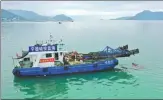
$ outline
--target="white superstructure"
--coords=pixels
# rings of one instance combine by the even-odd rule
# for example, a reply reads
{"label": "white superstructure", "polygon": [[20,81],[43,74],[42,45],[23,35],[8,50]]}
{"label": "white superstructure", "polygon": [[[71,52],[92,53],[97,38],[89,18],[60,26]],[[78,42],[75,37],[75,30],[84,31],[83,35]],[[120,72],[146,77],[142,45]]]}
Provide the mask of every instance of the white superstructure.
{"label": "white superstructure", "polygon": [[59,42],[55,43],[54,44],[54,40],[52,40],[52,35],[50,35],[50,40],[45,43],[43,43],[43,42],[39,44],[37,42],[37,44],[33,46],[29,46],[29,50],[25,52],[22,52],[22,56],[20,57],[15,58],[14,61],[15,61],[15,59],[17,60],[17,64],[15,65],[20,66],[24,68],[29,67],[27,68],[32,67],[53,67],[57,65],[58,64],[63,64],[63,58],[66,53],[68,53],[65,48],[63,43],[61,39]]}

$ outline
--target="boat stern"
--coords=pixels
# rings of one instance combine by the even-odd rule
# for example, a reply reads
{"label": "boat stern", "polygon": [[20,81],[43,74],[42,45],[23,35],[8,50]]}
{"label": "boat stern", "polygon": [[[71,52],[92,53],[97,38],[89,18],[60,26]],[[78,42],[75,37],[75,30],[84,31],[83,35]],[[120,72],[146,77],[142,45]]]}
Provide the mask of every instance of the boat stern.
{"label": "boat stern", "polygon": [[114,59],[115,66],[119,64],[119,61],[116,59]]}
{"label": "boat stern", "polygon": [[15,67],[12,72],[13,74],[13,75],[17,76],[21,76],[20,71],[21,70],[17,67]]}

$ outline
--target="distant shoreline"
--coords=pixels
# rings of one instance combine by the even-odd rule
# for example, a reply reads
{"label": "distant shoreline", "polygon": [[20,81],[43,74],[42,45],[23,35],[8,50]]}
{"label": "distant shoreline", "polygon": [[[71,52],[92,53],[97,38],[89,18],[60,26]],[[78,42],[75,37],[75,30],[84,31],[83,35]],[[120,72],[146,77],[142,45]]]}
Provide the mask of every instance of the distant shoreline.
{"label": "distant shoreline", "polygon": [[[37,22],[56,22],[57,24],[58,22],[72,22],[72,21],[1,21],[1,23],[15,23],[15,22],[20,22],[20,23],[23,23],[23,22],[36,22],[37,23]],[[73,21],[74,22],[74,21]]]}
{"label": "distant shoreline", "polygon": [[[62,22],[66,23],[65,22],[67,23],[68,22],[72,23],[76,21],[71,22],[73,21],[1,21],[1,23],[37,23],[50,22],[57,23]],[[158,21],[162,22],[163,20],[118,20],[108,19],[106,20],[101,20],[102,21],[129,21],[127,22],[132,21],[136,21],[141,22],[139,21],[144,22],[151,21],[155,21],[160,22]],[[101,21],[99,20],[97,20],[97,21]],[[81,21],[83,21],[82,19]],[[78,19],[78,21],[79,21],[79,20]],[[87,21],[87,20],[86,19],[86,21]]]}

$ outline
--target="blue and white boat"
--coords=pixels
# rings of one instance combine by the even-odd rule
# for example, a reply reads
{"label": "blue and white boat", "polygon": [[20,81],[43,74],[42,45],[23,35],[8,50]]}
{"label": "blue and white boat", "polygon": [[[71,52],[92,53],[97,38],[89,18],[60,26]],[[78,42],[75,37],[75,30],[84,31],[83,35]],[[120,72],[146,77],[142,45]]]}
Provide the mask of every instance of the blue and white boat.
{"label": "blue and white boat", "polygon": [[[77,73],[94,72],[103,71],[113,69],[117,64],[118,66],[118,60],[115,58],[117,57],[111,57],[107,56],[107,58],[98,60],[95,60],[91,62],[89,62],[86,60],[82,59],[78,60],[76,54],[73,61],[69,61],[71,60],[67,57],[71,54],[65,49],[65,45],[64,45],[62,40],[56,43],[54,43],[54,39],[53,41],[52,36],[50,36],[50,40],[48,42],[44,43],[37,43],[37,44],[33,46],[29,46],[29,47],[28,51],[22,51],[22,56],[17,56],[17,58],[13,58],[14,65],[13,74],[16,76],[22,76],[20,77],[29,76],[42,76],[57,75],[72,74]],[[80,54],[80,58],[83,58],[82,54]]]}

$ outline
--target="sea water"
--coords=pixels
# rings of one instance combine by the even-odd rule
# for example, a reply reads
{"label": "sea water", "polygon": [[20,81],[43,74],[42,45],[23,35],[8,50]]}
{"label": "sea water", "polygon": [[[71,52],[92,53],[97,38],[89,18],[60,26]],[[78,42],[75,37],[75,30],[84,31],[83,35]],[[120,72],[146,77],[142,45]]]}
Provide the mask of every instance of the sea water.
{"label": "sea water", "polygon": [[[163,98],[163,60],[162,56],[163,46],[163,21],[133,21],[99,20],[92,21],[86,21],[64,22],[61,24],[54,22],[22,22],[2,23],[1,26],[1,44],[1,97],[4,99],[23,99],[28,98],[45,99],[64,98],[75,99],[79,99],[112,98],[154,98]],[[16,53],[20,53],[22,49],[23,50],[28,50],[28,46],[31,46],[36,43],[36,40],[48,40],[51,33],[56,40],[62,39],[66,46],[67,50],[71,51],[74,50],[85,53],[91,51],[98,51],[102,50],[107,46],[114,48],[128,44],[130,49],[139,48],[140,53],[134,56],[127,58],[119,58],[119,64],[114,71],[110,71],[93,73],[85,74],[77,74],[73,75],[44,77],[30,78],[18,78],[14,77],[12,73],[13,65],[12,56],[16,56]],[[132,69],[133,62],[145,68],[137,70]],[[123,70],[122,66],[128,68]]]}

